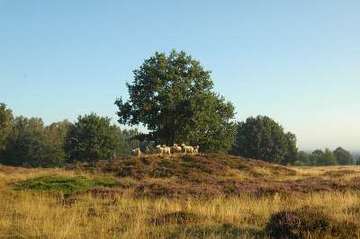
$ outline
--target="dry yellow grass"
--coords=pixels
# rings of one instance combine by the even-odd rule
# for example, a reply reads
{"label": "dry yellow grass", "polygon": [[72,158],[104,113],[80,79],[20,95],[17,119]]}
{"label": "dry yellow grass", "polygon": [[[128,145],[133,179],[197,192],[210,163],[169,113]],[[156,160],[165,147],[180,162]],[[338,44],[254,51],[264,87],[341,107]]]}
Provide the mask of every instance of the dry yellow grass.
{"label": "dry yellow grass", "polygon": [[[170,238],[266,238],[267,236],[264,230],[266,224],[272,214],[284,210],[291,210],[307,206],[321,209],[325,214],[338,221],[350,221],[360,225],[360,195],[357,191],[315,193],[300,195],[295,194],[263,196],[257,197],[245,194],[237,197],[218,197],[206,200],[190,198],[186,199],[167,199],[163,198],[155,199],[133,198],[129,196],[118,196],[114,198],[97,198],[86,194],[79,196],[75,203],[64,203],[63,198],[56,194],[14,191],[11,186],[13,182],[41,175],[55,174],[64,175],[75,175],[75,172],[58,169],[27,169],[4,167],[0,167],[0,238],[52,238],[56,239],[65,238]],[[342,171],[343,167],[324,167],[320,168],[294,168],[301,175],[295,177],[323,177],[326,171]],[[155,223],[154,220],[175,212],[181,212],[190,217],[189,221],[183,222],[173,222]],[[350,167],[345,170],[353,170],[360,174],[359,168]]]}

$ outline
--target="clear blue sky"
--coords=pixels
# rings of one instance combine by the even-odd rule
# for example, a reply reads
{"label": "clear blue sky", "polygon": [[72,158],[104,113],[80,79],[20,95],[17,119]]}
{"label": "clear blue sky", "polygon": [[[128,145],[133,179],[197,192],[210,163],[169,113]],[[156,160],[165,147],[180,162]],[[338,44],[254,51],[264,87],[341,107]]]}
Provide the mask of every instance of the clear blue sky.
{"label": "clear blue sky", "polygon": [[287,0],[221,1],[118,1],[63,0],[55,1],[31,0],[0,0],[0,102],[5,102],[18,115],[42,117],[46,123],[67,118],[74,121],[79,114],[94,112],[111,117],[116,120],[114,101],[119,96],[127,96],[126,82],[132,80],[132,71],[156,51],[184,50],[202,62],[207,69],[211,70],[216,90],[235,104],[239,121],[259,114],[272,116],[286,128],[297,135],[300,148],[304,149],[343,146],[351,150],[360,150],[360,0],[313,0],[291,1]]}

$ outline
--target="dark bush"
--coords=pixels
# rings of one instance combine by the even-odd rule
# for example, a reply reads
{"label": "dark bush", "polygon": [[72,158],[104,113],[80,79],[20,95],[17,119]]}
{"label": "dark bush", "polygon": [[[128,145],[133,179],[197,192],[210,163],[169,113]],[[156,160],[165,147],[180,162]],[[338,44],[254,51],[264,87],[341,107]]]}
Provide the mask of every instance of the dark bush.
{"label": "dark bush", "polygon": [[305,207],[294,211],[283,211],[273,214],[269,220],[267,224],[265,229],[268,234],[271,238],[295,239],[306,238],[307,233],[315,234],[324,232],[330,230],[330,219],[319,210]]}

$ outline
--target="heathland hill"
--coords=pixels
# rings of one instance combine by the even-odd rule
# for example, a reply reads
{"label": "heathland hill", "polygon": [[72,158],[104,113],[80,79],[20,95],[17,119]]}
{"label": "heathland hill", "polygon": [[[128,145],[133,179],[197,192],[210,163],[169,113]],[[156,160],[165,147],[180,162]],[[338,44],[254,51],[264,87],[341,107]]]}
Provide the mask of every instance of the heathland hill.
{"label": "heathland hill", "polygon": [[242,194],[263,195],[278,193],[300,193],[330,191],[346,191],[360,188],[360,170],[356,168],[344,167],[319,167],[311,169],[280,166],[262,161],[222,154],[203,154],[199,155],[185,155],[165,156],[151,155],[138,158],[132,156],[111,161],[100,161],[94,165],[77,165],[72,169],[96,173],[109,174],[117,178],[119,185],[115,190],[120,193],[130,193],[137,197],[202,197],[225,196],[234,196]]}
{"label": "heathland hill", "polygon": [[220,154],[203,154],[199,155],[176,155],[171,157],[154,155],[141,157],[125,157],[110,161],[100,161],[95,164],[73,164],[64,169],[27,168],[0,166],[0,235],[6,238],[159,238],[285,238],[359,238],[360,234],[359,208],[360,170],[359,166],[303,167],[286,167],[255,160]]}

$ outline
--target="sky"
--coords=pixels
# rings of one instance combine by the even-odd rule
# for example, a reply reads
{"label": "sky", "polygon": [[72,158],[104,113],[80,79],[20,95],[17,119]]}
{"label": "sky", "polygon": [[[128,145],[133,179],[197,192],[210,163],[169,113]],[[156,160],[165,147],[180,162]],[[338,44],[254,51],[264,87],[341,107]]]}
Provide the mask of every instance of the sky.
{"label": "sky", "polygon": [[188,0],[176,1],[156,0],[152,1],[90,0],[65,0],[53,1],[31,0],[0,0],[0,102],[6,103],[16,115],[42,117],[46,124],[65,119],[76,120],[78,115],[94,112],[117,120],[115,101],[117,97],[128,97],[125,83],[133,80],[133,71],[157,51],[169,53],[172,49],[183,50],[201,62],[206,69],[211,70],[216,92],[220,93],[236,106],[236,120],[245,120],[248,116],[267,115],[273,118],[287,130],[296,134],[299,148],[306,150],[341,146],[350,150],[360,150],[360,0],[304,0],[300,1],[278,0],[229,0],[225,1],[203,0],[192,1]]}

